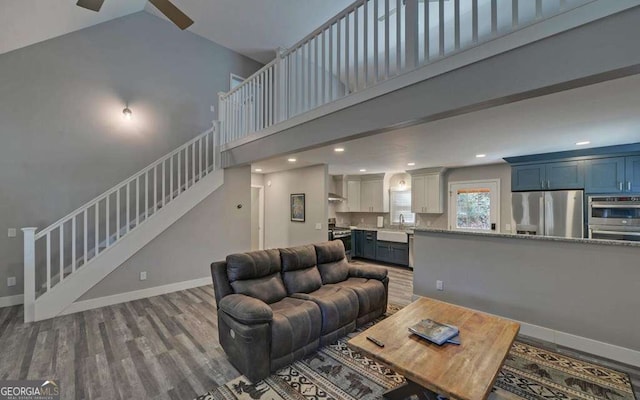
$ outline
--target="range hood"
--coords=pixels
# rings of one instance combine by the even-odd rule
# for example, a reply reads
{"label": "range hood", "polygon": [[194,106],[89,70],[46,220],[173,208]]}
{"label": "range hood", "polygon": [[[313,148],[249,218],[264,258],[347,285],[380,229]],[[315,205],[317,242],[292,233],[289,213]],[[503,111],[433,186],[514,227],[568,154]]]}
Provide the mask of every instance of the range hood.
{"label": "range hood", "polygon": [[328,193],[328,200],[331,201],[342,201],[347,200],[341,196],[337,194],[333,193],[329,192],[331,193]]}

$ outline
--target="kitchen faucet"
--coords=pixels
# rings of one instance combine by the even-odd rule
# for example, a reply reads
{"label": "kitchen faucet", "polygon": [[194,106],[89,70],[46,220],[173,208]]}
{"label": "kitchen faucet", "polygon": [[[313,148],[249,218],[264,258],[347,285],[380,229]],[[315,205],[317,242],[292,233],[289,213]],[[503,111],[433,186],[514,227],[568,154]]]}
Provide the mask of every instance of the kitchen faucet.
{"label": "kitchen faucet", "polygon": [[405,221],[404,217],[402,213],[400,213],[399,218],[400,224],[400,228],[401,230],[404,229],[404,225]]}

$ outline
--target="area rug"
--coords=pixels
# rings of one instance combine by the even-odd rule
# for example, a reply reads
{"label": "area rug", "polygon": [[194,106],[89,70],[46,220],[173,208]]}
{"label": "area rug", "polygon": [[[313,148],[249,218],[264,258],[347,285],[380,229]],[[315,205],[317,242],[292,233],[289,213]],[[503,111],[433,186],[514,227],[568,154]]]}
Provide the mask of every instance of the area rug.
{"label": "area rug", "polygon": [[[404,377],[383,365],[349,348],[346,341],[369,326],[365,326],[357,332],[321,349],[310,356],[281,369],[261,382],[252,385],[245,377],[237,378],[197,398],[196,400],[230,399],[249,400],[361,400],[380,399],[385,391],[403,383]],[[629,377],[625,374],[516,341],[513,346],[496,381],[489,400],[506,400],[525,399],[529,400],[570,399],[583,400],[635,400]],[[388,315],[396,311],[398,307],[390,307]]]}

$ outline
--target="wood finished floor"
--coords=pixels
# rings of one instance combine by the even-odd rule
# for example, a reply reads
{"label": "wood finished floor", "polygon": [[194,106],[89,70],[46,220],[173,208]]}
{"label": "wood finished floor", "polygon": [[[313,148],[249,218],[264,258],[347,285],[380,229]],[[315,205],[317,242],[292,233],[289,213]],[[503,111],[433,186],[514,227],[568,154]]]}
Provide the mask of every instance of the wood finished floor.
{"label": "wood finished floor", "polygon": [[[0,380],[55,378],[60,384],[62,399],[190,399],[238,376],[239,372],[231,366],[218,342],[216,309],[212,286],[196,288],[60,317],[36,323],[23,324],[23,306],[0,308]],[[388,267],[390,276],[389,303],[404,305],[410,303],[413,290],[411,271],[404,268]],[[640,372],[636,369],[530,339],[534,344],[631,373],[638,400]]]}

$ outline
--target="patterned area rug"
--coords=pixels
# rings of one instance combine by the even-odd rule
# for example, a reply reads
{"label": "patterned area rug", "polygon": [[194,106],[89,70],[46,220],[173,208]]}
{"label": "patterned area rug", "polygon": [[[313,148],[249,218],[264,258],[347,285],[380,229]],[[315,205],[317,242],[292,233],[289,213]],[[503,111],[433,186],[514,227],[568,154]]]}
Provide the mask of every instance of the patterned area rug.
{"label": "patterned area rug", "polygon": [[[369,326],[365,326],[347,337],[321,349],[317,353],[283,368],[263,381],[253,384],[243,377],[239,377],[197,398],[197,400],[229,399],[254,400],[326,400],[333,399],[360,400],[379,399],[385,391],[403,383],[405,378],[385,366],[348,348],[346,343],[350,338]],[[629,377],[625,374],[519,342],[515,342],[497,379],[490,400],[513,400],[517,399],[538,400],[560,399],[593,400],[635,400]],[[398,307],[390,307],[388,315],[396,311]]]}

